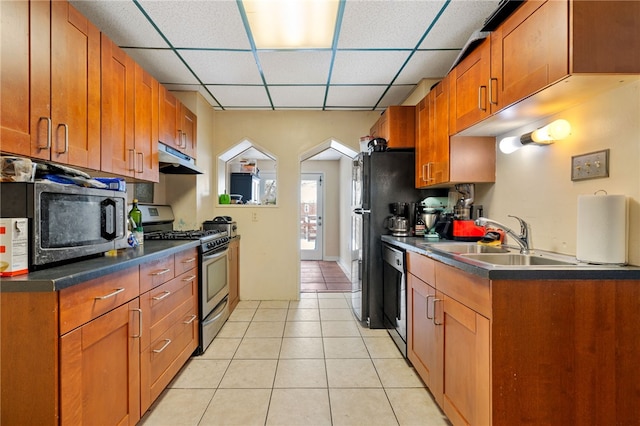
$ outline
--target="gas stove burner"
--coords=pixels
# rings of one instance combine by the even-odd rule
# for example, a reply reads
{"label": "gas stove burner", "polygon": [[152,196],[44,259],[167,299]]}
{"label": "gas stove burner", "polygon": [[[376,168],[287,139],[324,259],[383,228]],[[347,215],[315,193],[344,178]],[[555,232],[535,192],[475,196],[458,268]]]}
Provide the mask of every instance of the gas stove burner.
{"label": "gas stove burner", "polygon": [[219,234],[221,234],[221,231],[215,230],[187,230],[185,231],[172,230],[168,231],[154,231],[145,233],[144,238],[151,240],[197,240],[209,237],[214,237]]}

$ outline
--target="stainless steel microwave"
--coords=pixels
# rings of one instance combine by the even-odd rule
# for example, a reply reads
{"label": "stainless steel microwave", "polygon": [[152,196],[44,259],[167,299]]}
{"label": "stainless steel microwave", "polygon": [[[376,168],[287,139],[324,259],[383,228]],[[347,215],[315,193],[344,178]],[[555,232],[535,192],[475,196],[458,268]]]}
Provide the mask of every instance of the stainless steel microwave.
{"label": "stainless steel microwave", "polygon": [[29,261],[30,269],[37,269],[43,266],[102,253],[115,249],[127,247],[127,212],[126,193],[122,192],[45,182],[33,183],[1,183],[0,188],[0,217],[6,218],[15,217],[29,218]]}

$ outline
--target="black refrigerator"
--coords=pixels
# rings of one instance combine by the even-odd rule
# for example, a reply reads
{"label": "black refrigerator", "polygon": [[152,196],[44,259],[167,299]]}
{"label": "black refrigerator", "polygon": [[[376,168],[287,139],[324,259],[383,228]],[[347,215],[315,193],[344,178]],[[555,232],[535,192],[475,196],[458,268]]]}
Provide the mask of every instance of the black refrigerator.
{"label": "black refrigerator", "polygon": [[425,198],[432,190],[419,190],[415,188],[415,162],[414,151],[384,151],[359,154],[353,161],[352,180],[351,253],[352,309],[358,320],[372,328],[383,328],[383,268],[381,235],[390,233],[385,224],[390,214],[389,204],[395,202],[415,203]]}

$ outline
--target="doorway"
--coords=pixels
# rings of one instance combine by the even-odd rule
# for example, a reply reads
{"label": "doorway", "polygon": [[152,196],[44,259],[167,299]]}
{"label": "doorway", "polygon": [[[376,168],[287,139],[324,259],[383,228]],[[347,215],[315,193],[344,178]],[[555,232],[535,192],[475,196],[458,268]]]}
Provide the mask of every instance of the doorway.
{"label": "doorway", "polygon": [[300,194],[300,252],[301,260],[323,260],[323,224],[322,226],[324,193],[323,192],[323,173],[301,173]]}

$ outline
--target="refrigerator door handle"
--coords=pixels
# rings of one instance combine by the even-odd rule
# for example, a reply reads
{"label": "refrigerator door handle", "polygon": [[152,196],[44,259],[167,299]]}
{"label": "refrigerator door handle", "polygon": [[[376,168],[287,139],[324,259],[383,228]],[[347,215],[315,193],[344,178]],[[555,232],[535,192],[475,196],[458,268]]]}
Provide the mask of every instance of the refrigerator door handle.
{"label": "refrigerator door handle", "polygon": [[371,213],[371,210],[360,208],[355,208],[352,213],[359,214]]}

